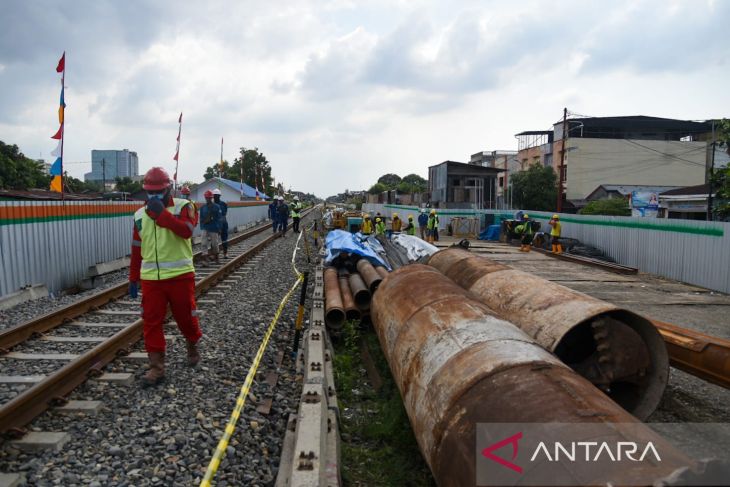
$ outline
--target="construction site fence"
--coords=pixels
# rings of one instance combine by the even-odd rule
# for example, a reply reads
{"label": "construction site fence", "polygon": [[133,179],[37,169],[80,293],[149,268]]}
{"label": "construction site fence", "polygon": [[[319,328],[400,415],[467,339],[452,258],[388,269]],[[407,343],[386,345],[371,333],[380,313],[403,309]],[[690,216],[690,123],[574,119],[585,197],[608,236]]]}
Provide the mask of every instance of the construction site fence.
{"label": "construction site fence", "polygon": [[[565,214],[560,213],[563,238],[572,238],[599,249],[618,263],[637,268],[641,271],[730,294],[730,223],[652,218],[584,215]],[[517,210],[446,209],[438,210],[440,230],[446,230],[453,217],[475,217],[481,220],[480,231],[488,224],[512,218]],[[411,214],[416,218],[420,209],[415,206],[379,204],[365,204],[362,209],[372,214],[379,212],[387,218],[396,212],[402,217]],[[542,231],[549,231],[548,222],[554,213],[525,210],[533,220],[540,222]]]}
{"label": "construction site fence", "polygon": [[[130,254],[134,212],[141,206],[143,202],[103,201],[0,201],[0,297],[34,284],[44,284],[51,293],[70,288],[86,277],[89,268],[97,264],[122,258]],[[237,227],[245,227],[268,218],[268,204],[259,202],[245,203],[229,203],[227,222],[231,233]],[[201,234],[198,226],[193,236]]]}

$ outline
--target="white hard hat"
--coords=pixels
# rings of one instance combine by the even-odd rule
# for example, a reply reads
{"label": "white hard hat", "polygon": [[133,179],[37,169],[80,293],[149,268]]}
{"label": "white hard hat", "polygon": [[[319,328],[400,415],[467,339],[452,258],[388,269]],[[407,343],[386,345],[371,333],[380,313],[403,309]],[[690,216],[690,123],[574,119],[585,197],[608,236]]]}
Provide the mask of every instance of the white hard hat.
{"label": "white hard hat", "polygon": [[299,197],[298,196],[294,196],[294,198],[293,199],[298,201],[299,199]]}
{"label": "white hard hat", "polygon": [[221,195],[221,193],[220,189],[215,188],[212,192],[215,195]]}
{"label": "white hard hat", "polygon": [[280,195],[279,194],[278,199],[281,201],[285,200],[284,199],[284,197]]}

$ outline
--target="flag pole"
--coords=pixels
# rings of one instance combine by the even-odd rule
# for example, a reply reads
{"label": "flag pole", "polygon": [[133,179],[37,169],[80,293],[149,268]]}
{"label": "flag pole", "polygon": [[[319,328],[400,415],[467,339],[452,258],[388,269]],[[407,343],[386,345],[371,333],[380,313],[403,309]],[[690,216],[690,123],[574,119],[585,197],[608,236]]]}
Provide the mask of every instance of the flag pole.
{"label": "flag pole", "polygon": [[64,62],[61,81],[63,98],[63,117],[61,137],[61,200],[64,201],[65,199],[64,187],[65,185],[65,178],[63,168],[63,155],[64,151],[65,129],[65,123],[66,119],[65,112],[65,50],[63,56]]}
{"label": "flag pole", "polygon": [[221,181],[223,170],[223,149],[224,139],[225,138],[221,137],[220,159],[219,168],[218,189],[222,188]]}
{"label": "flag pole", "polygon": [[[244,200],[244,173],[245,153],[245,149],[242,154],[241,160],[240,175],[241,190],[240,193],[240,200]],[[256,198],[258,201],[258,190],[256,194]],[[254,183],[255,181],[255,177],[257,176],[254,176]]]}
{"label": "flag pole", "polygon": [[178,179],[179,157],[180,145],[181,133],[182,117],[183,113],[181,111],[179,118],[178,123],[179,121],[179,127],[176,145],[176,152],[174,158],[173,158],[176,162],[175,170],[173,180],[173,194],[177,197]]}

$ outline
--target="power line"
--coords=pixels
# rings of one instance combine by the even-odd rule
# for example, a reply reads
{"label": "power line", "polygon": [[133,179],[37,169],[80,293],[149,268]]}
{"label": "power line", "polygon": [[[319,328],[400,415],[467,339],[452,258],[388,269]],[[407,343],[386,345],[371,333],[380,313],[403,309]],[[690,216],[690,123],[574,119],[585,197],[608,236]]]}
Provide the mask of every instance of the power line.
{"label": "power line", "polygon": [[621,139],[627,142],[636,145],[643,148],[660,154],[664,156],[695,165],[705,167],[705,163],[699,163],[670,154],[666,153],[644,145],[629,139]]}

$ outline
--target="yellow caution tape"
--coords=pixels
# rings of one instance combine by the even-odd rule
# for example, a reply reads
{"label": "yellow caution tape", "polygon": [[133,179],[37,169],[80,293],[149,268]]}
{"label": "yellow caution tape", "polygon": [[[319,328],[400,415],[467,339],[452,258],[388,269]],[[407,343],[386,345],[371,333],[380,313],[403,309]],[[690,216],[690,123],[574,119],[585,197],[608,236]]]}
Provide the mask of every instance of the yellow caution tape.
{"label": "yellow caution tape", "polygon": [[292,295],[303,279],[303,275],[297,271],[297,280],[281,301],[273,318],[266,332],[255,357],[242,386],[234,409],[226,426],[222,437],[219,442],[207,469],[204,477],[200,484],[200,487],[211,487],[211,482],[224,456],[238,420],[242,411],[257,370],[271,336],[280,317],[284,307]]}

